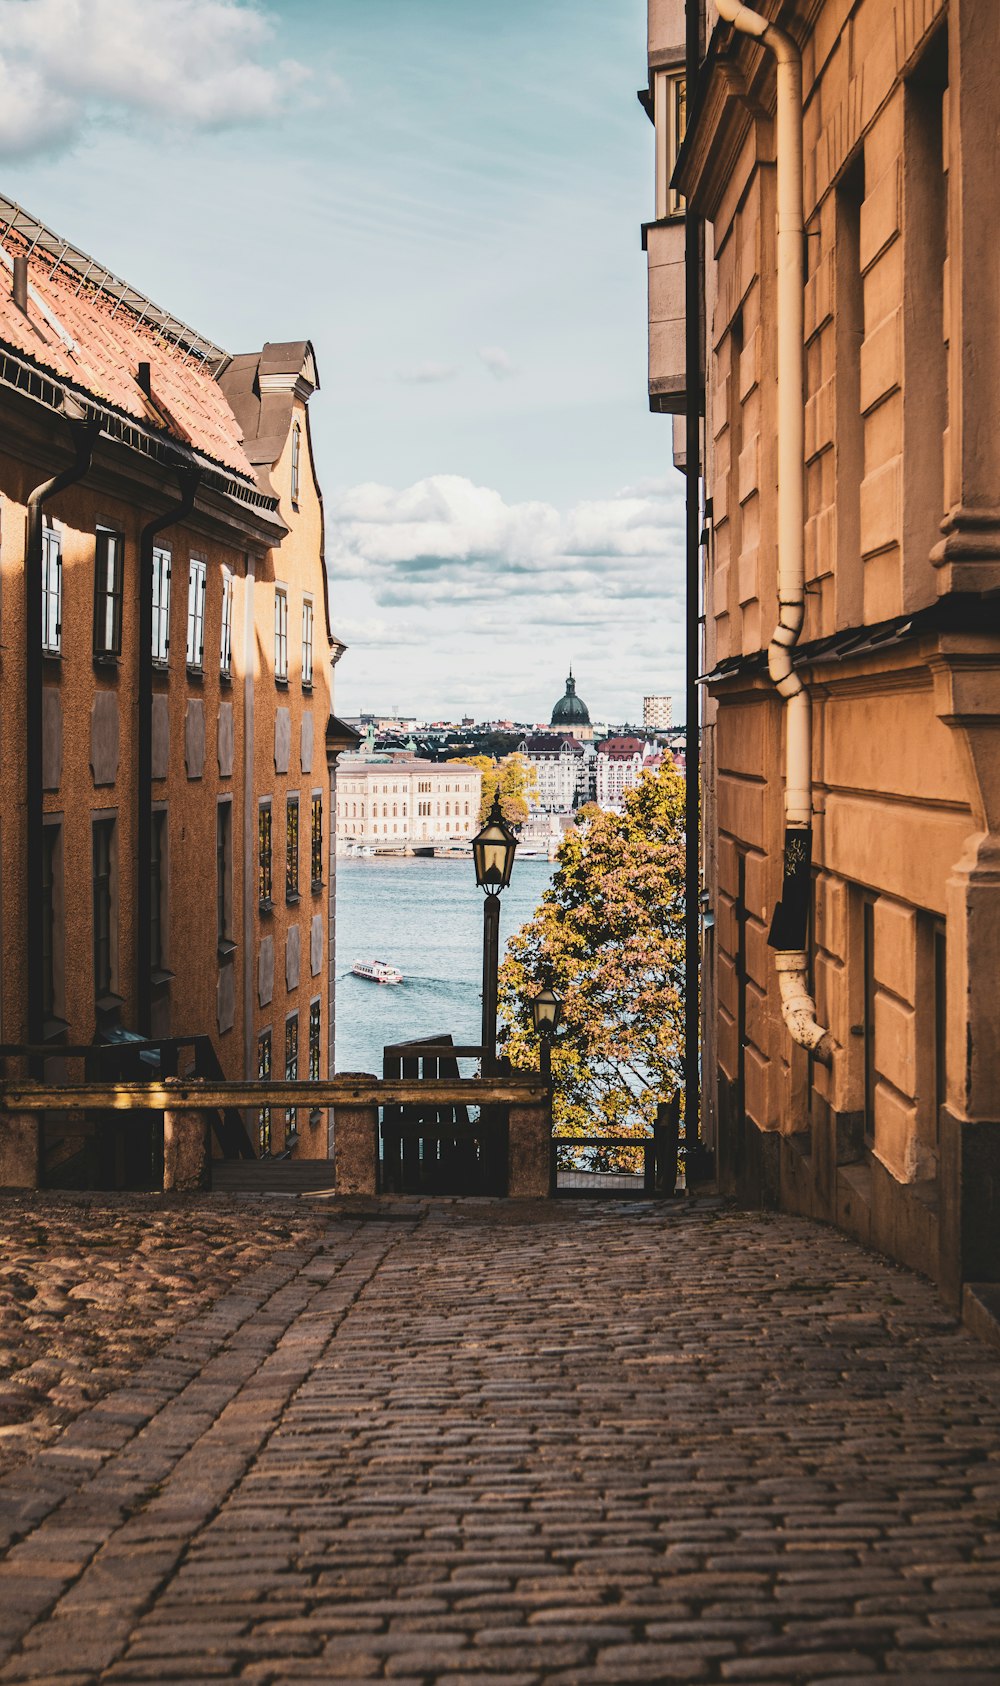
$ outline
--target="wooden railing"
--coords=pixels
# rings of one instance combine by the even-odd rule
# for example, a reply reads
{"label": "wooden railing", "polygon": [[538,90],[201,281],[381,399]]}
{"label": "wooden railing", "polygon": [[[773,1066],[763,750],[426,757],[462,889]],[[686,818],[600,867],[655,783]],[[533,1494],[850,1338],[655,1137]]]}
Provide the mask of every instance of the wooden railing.
{"label": "wooden railing", "polygon": [[347,1194],[381,1193],[379,1111],[415,1108],[424,1120],[452,1109],[478,1108],[482,1119],[503,1114],[507,1139],[505,1192],[513,1196],[543,1197],[549,1193],[550,1089],[534,1072],[495,1078],[387,1079],[361,1074],[297,1081],[165,1077],[144,1081],[91,1081],[55,1084],[25,1077],[0,1081],[0,1185],[38,1186],[38,1123],[42,1114],[88,1112],[116,1115],[160,1113],[163,1118],[163,1187],[168,1189],[199,1188],[210,1178],[211,1155],[206,1119],[264,1106],[329,1108],[333,1111],[336,1189]]}

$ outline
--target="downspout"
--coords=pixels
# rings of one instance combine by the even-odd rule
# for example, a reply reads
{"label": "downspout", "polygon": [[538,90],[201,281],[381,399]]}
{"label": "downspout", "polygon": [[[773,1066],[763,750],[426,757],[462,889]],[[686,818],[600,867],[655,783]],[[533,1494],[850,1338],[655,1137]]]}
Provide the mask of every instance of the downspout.
{"label": "downspout", "polygon": [[[700,215],[687,197],[684,220],[685,276],[685,825],[685,949],[684,1140],[689,1184],[693,1175],[693,1157],[699,1134],[701,1091],[700,1033],[701,1025],[701,913],[699,895],[701,880],[700,788],[700,693],[697,681],[701,664],[701,456],[703,369],[701,336],[702,288],[702,235]],[[689,101],[696,85],[700,65],[703,0],[688,0],[686,11],[685,70]]]}
{"label": "downspout", "polygon": [[829,1031],[819,1023],[807,982],[808,955],[806,949],[811,886],[812,824],[811,715],[809,694],[791,659],[804,622],[804,249],[802,71],[800,50],[790,36],[739,0],[716,0],[718,14],[738,31],[757,39],[775,55],[777,82],[776,125],[777,184],[778,585],[779,617],[768,650],[768,671],[785,704],[786,732],[784,808],[785,820],[782,894],[773,916],[768,942],[774,951],[783,1018],[794,1041],[828,1064],[836,1045]]}
{"label": "downspout", "polygon": [[151,1033],[152,986],[151,981],[151,887],[150,864],[152,837],[152,624],[153,620],[152,567],[154,540],[163,530],[185,519],[192,512],[201,478],[200,468],[177,464],[176,472],[182,495],[177,503],[144,526],[140,532],[138,598],[139,613],[138,708],[138,741],[136,806],[136,908],[135,977],[136,1029],[147,1038]]}
{"label": "downspout", "polygon": [[26,808],[25,937],[26,969],[26,1039],[30,1045],[43,1041],[44,989],[42,944],[43,852],[42,544],[43,540],[42,509],[47,501],[83,478],[89,470],[101,423],[81,417],[68,417],[75,453],[73,464],[35,488],[27,499],[25,572],[25,647],[26,707],[25,730],[26,764],[25,784]]}

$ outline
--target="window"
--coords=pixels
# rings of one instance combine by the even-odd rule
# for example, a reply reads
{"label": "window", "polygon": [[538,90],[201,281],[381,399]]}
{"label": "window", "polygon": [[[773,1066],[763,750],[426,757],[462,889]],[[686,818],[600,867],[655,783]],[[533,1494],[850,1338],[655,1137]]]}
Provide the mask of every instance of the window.
{"label": "window", "polygon": [[939,1142],[940,1119],[941,1111],[947,1100],[946,1040],[947,1030],[946,963],[946,927],[944,921],[936,921],[933,928],[934,1044],[934,1080],[933,1084],[934,1110],[932,1133],[935,1145]]}
{"label": "window", "polygon": [[864,1045],[864,1127],[866,1140],[870,1146],[875,1139],[875,1113],[877,1078],[875,1043],[875,1017],[876,987],[874,956],[874,900],[865,897],[862,908],[863,1033]]}
{"label": "window", "polygon": [[258,811],[258,898],[261,911],[269,911],[273,905],[272,898],[272,816],[271,803],[268,801],[260,804]]}
{"label": "window", "polygon": [[838,624],[855,624],[863,619],[863,564],[861,556],[861,485],[864,474],[864,427],[861,411],[860,361],[864,330],[864,284],[862,276],[860,234],[862,208],[866,193],[864,152],[862,148],[835,186],[835,292],[837,304],[834,321],[835,349],[835,439],[836,523],[837,565],[835,582]]}
{"label": "window", "polygon": [[122,627],[123,558],[124,542],[121,534],[105,528],[98,528],[96,536],[95,559],[94,635],[93,642],[94,656],[100,659],[116,658],[121,655]]}
{"label": "window", "polygon": [[62,875],[62,833],[60,824],[50,822],[44,825],[42,845],[42,970],[43,1016],[47,1022],[59,1017],[62,1005],[61,968],[59,964]]}
{"label": "window", "polygon": [[217,803],[217,846],[216,855],[217,877],[217,946],[220,958],[228,956],[234,952],[236,944],[233,940],[232,913],[233,862],[232,855],[232,804],[230,799]]}
{"label": "window", "polygon": [[286,881],[285,885],[286,901],[297,901],[299,897],[299,800],[297,796],[286,799]]}
{"label": "window", "polygon": [[168,549],[154,547],[152,557],[152,634],[151,651],[153,661],[165,664],[168,660],[169,648],[170,585],[171,577],[171,553]]}
{"label": "window", "polygon": [[307,598],[303,600],[302,623],[302,683],[304,687],[311,687],[313,680],[313,635],[314,613],[312,600]]}
{"label": "window", "polygon": [[206,583],[206,562],[192,558],[189,569],[189,582],[187,628],[186,662],[189,669],[202,670],[204,658],[204,630]]}
{"label": "window", "polygon": [[222,573],[221,636],[220,645],[220,673],[228,677],[231,673],[232,636],[233,594],[233,576],[229,568],[223,568]]}
{"label": "window", "polygon": [[300,492],[301,436],[301,425],[297,422],[293,425],[291,451],[291,498],[293,505],[297,508]]}
{"label": "window", "polygon": [[[271,1032],[269,1028],[259,1034],[257,1042],[257,1076],[260,1081],[269,1081],[271,1076]],[[271,1154],[271,1107],[264,1106],[259,1109],[258,1117],[259,1151],[262,1156]]]}
{"label": "window", "polygon": [[154,973],[163,971],[165,955],[164,908],[166,881],[167,814],[165,810],[160,809],[153,812],[151,818],[150,860],[150,971]]}
{"label": "window", "polygon": [[654,82],[655,168],[655,213],[657,221],[682,214],[684,210],[684,199],[669,185],[677,160],[684,134],[686,119],[686,80],[684,74],[657,72]]}
{"label": "window", "polygon": [[54,528],[44,528],[42,536],[42,647],[44,652],[51,655],[61,654],[62,576],[61,541],[59,533]]}
{"label": "window", "polygon": [[311,800],[311,882],[313,890],[321,889],[323,884],[323,801],[321,793],[314,793]]}
{"label": "window", "polygon": [[318,1081],[320,1077],[321,1017],[321,1004],[319,998],[310,1002],[309,1017],[308,1076],[310,1081]]}
{"label": "window", "polygon": [[[288,1016],[285,1028],[285,1081],[296,1081],[298,1077],[298,1014]],[[297,1126],[297,1108],[287,1107],[285,1113],[286,1132],[295,1133]]]}
{"label": "window", "polygon": [[115,819],[105,818],[93,822],[93,954],[95,995],[98,1001],[112,994],[114,976],[113,931],[113,880]]}
{"label": "window", "polygon": [[275,680],[287,684],[288,672],[288,605],[287,592],[284,587],[275,587],[274,660]]}

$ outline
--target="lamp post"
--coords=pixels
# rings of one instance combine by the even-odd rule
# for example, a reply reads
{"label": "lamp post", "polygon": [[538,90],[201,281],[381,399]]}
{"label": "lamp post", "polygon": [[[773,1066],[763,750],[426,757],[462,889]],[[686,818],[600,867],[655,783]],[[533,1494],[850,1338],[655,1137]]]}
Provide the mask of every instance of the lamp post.
{"label": "lamp post", "polygon": [[560,1022],[562,1010],[562,1000],[549,984],[532,998],[531,1009],[534,1028],[541,1042],[540,1061],[541,1074],[548,1082],[551,1078],[551,1052],[552,1042]]}
{"label": "lamp post", "polygon": [[494,1075],[496,1061],[496,1037],[499,943],[499,894],[509,883],[517,841],[504,819],[500,806],[498,786],[490,812],[482,829],[471,841],[478,886],[484,890],[484,937],[482,1005],[482,1067],[484,1076]]}

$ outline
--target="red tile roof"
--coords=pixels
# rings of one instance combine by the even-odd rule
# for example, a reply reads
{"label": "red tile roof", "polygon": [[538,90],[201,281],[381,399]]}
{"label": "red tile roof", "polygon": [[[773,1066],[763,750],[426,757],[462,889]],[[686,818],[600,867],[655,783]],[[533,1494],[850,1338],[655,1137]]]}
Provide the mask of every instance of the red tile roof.
{"label": "red tile roof", "polygon": [[[128,415],[147,428],[188,444],[223,467],[255,484],[253,469],[242,447],[240,429],[208,363],[185,345],[175,343],[154,325],[140,320],[139,310],[127,302],[118,302],[109,289],[91,286],[76,270],[54,266],[51,254],[36,251],[29,256],[28,275],[30,289],[27,318],[13,302],[10,269],[0,265],[0,341],[42,367]],[[26,253],[27,243],[16,230],[7,232],[1,244],[11,258]],[[152,407],[135,378],[140,361],[150,364]],[[73,345],[68,345],[39,305],[39,300],[57,320]]]}
{"label": "red tile roof", "polygon": [[643,754],[643,745],[636,737],[619,737],[607,739],[599,745],[598,753],[605,755],[611,759],[630,759]]}

